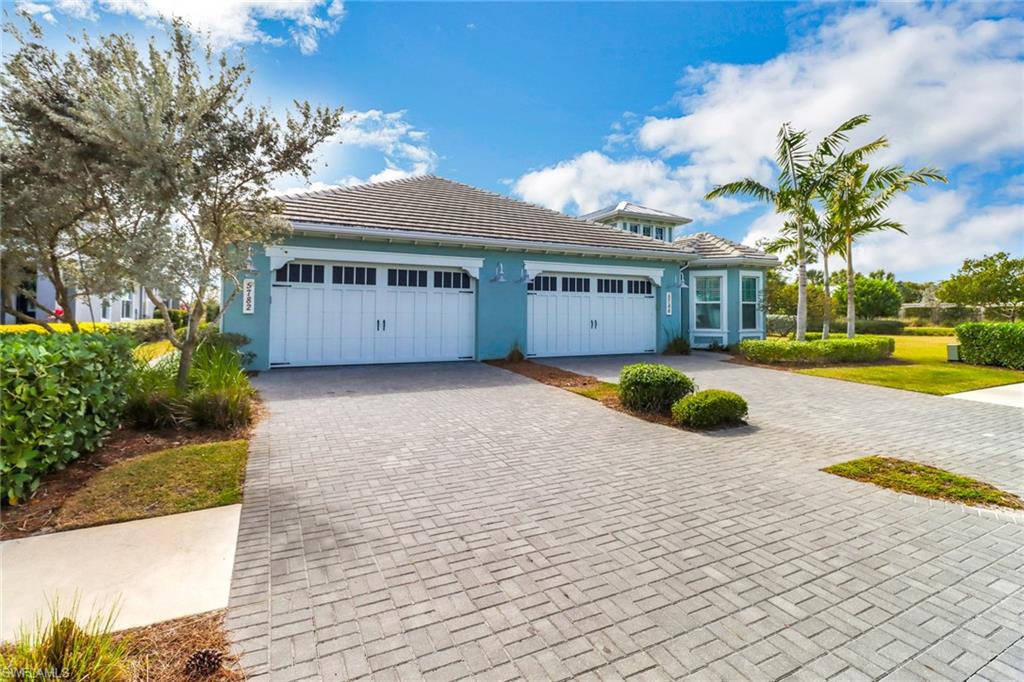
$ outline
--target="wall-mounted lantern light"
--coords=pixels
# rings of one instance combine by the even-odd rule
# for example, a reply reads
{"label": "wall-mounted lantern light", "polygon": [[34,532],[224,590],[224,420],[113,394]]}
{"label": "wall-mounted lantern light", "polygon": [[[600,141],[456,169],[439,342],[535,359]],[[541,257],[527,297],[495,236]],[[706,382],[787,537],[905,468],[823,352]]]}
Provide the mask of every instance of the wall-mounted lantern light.
{"label": "wall-mounted lantern light", "polygon": [[507,281],[504,271],[503,264],[500,262],[498,262],[496,267],[494,276],[489,280],[492,282],[503,283]]}

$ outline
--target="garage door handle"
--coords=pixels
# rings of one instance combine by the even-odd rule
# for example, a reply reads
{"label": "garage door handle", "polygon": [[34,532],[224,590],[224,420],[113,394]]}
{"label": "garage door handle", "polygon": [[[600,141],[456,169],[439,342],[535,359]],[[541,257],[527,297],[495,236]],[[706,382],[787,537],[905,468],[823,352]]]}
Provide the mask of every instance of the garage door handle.
{"label": "garage door handle", "polygon": [[380,322],[379,318],[376,322],[377,327],[377,331],[380,331]]}
{"label": "garage door handle", "polygon": [[381,322],[383,322],[382,329],[383,327],[383,331],[386,331],[386,319],[385,319]]}

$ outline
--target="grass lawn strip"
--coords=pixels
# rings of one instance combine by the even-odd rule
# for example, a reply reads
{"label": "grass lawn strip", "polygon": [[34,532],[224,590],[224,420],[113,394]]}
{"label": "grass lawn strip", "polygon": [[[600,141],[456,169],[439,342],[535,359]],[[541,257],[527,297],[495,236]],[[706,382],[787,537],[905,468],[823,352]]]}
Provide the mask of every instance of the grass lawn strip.
{"label": "grass lawn strip", "polygon": [[854,480],[867,482],[899,492],[975,506],[999,506],[1014,509],[1024,509],[1024,502],[1017,496],[980,481],[933,467],[899,459],[879,456],[870,456],[826,467],[823,471]]}
{"label": "grass lawn strip", "polygon": [[62,530],[160,516],[232,504],[241,501],[248,445],[246,440],[233,440],[179,447],[155,452],[117,463],[94,476],[79,490],[64,501],[57,522],[57,529]]}
{"label": "grass lawn strip", "polygon": [[798,373],[938,395],[943,395],[1015,383],[1024,382],[1024,372],[1001,368],[946,362],[946,346],[957,342],[956,337],[914,336],[894,336],[896,347],[893,356],[893,362],[867,365],[851,365],[797,369]]}

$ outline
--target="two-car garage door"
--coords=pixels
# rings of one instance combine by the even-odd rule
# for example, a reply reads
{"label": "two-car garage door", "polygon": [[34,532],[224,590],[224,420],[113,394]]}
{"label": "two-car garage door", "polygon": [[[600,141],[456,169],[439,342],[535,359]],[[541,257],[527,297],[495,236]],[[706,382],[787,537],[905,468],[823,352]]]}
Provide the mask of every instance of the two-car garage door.
{"label": "two-car garage door", "polygon": [[539,275],[528,284],[528,331],[527,356],[550,356],[612,354],[654,352],[656,347],[656,300],[651,280],[598,275],[594,276],[570,275],[561,276]]}
{"label": "two-car garage door", "polygon": [[427,267],[292,262],[275,271],[272,285],[270,359],[272,366],[285,366],[417,362],[473,359],[475,343],[475,281],[462,270]]}

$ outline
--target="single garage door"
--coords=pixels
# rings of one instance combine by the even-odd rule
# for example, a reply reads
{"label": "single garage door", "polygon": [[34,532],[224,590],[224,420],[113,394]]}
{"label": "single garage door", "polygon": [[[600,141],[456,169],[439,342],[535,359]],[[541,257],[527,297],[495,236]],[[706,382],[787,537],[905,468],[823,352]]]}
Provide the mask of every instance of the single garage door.
{"label": "single garage door", "polygon": [[430,267],[292,262],[275,271],[271,303],[270,361],[272,366],[298,366],[443,361],[473,359],[475,343],[475,282],[464,271]]}
{"label": "single garage door", "polygon": [[650,279],[579,275],[560,276],[538,275],[528,285],[528,333],[527,356],[551,356],[635,353],[654,352],[656,347],[656,299]]}

